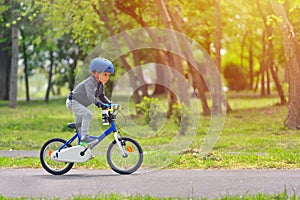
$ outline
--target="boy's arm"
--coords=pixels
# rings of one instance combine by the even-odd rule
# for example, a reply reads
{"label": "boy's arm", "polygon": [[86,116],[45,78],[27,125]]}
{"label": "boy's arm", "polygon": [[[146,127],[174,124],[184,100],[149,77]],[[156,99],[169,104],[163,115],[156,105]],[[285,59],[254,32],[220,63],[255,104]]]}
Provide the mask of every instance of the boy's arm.
{"label": "boy's arm", "polygon": [[96,93],[97,98],[99,99],[101,103],[107,104],[111,104],[111,102],[105,95],[104,89],[104,85],[103,84],[99,84],[101,85],[98,85],[98,91]]}
{"label": "boy's arm", "polygon": [[104,93],[100,94],[98,98],[99,98],[100,101],[107,104],[111,104],[111,101],[106,97]]}

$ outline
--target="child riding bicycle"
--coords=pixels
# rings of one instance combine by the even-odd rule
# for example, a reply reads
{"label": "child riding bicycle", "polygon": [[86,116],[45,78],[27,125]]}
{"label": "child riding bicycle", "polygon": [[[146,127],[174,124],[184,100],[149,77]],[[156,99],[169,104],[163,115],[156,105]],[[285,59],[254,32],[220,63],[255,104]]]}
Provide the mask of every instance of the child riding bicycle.
{"label": "child riding bicycle", "polygon": [[100,57],[101,58],[96,58],[91,61],[89,71],[92,75],[90,76],[78,84],[73,90],[68,97],[66,101],[66,107],[73,112],[76,120],[76,124],[81,124],[81,128],[78,128],[81,134],[81,142],[90,142],[93,140],[87,136],[89,135],[88,131],[90,122],[92,118],[92,113],[87,107],[93,104],[100,108],[105,109],[110,108],[111,104],[110,100],[105,96],[104,89],[104,85],[109,79],[110,74],[114,74],[114,66],[111,61]]}

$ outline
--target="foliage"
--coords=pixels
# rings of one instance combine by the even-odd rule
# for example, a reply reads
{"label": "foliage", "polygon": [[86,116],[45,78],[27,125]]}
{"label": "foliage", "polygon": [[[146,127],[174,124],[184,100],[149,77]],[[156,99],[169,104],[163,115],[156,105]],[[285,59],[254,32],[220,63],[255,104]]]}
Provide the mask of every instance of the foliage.
{"label": "foliage", "polygon": [[[74,84],[74,71],[76,67],[77,61],[81,55],[81,53],[68,34],[59,34],[55,31],[56,27],[52,22],[46,21],[49,13],[45,12],[41,12],[38,2],[21,1],[17,1],[19,7],[16,11],[16,17],[12,18],[10,4],[0,5],[0,27],[1,25],[0,34],[3,36],[0,43],[8,41],[7,44],[9,44],[10,36],[3,33],[10,32],[11,25],[16,23],[20,31],[19,42],[20,56],[21,66],[24,66],[24,74],[20,72],[21,79],[27,81],[28,77],[33,75],[42,74],[46,77],[51,77],[47,74],[52,73],[49,69],[50,65],[52,59],[54,66],[54,79],[50,83],[50,88],[55,85],[58,89],[67,82],[69,83],[71,89]],[[30,88],[29,84],[29,88],[26,87],[27,92]],[[4,48],[11,49],[8,46]],[[51,57],[53,54],[53,59]]]}
{"label": "foliage", "polygon": [[185,132],[189,126],[190,124],[191,117],[191,113],[189,109],[186,105],[177,103],[178,104],[174,104],[172,108],[173,112],[172,111],[171,119],[175,122],[176,126],[180,128],[179,131],[180,134],[183,135],[185,134]]}
{"label": "foliage", "polygon": [[141,103],[137,104],[136,106],[137,112],[143,114],[145,121],[146,124],[150,124],[149,125],[152,129],[152,130],[156,131],[159,125],[160,119],[160,118],[164,116],[164,110],[160,103],[158,98],[154,98],[144,97]]}
{"label": "foliage", "polygon": [[213,8],[214,4],[212,1],[207,1],[203,0],[197,1],[181,1],[175,0],[177,1],[170,1],[169,5],[173,8],[180,6],[182,12],[183,18],[188,19],[188,23],[184,23],[181,28],[183,32],[201,44],[205,50],[209,53],[211,52],[210,45],[214,39],[213,33],[215,29],[214,24],[214,9],[207,9],[209,8]]}
{"label": "foliage", "polygon": [[[48,23],[55,27],[55,32],[53,31],[58,38],[65,34],[71,35],[74,42],[79,45],[84,52],[88,53],[90,49],[100,42],[101,38],[102,39],[106,37],[102,35],[106,32],[103,28],[103,23],[97,14],[94,10],[93,5],[95,5],[88,1],[83,1],[75,3],[70,4],[69,2],[60,0],[60,1],[51,2],[51,1],[44,0],[37,2],[37,5],[43,13],[47,13],[45,18]],[[97,34],[101,32],[102,34]]]}

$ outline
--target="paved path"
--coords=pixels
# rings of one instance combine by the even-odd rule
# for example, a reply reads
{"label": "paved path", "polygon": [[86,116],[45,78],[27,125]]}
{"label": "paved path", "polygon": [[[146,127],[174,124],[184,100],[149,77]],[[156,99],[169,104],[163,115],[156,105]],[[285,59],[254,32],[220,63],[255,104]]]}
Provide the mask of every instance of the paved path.
{"label": "paved path", "polygon": [[0,157],[39,157],[39,151],[35,151],[21,150],[0,150]]}
{"label": "paved path", "polygon": [[148,195],[159,197],[206,197],[210,198],[221,197],[225,195],[239,195],[263,193],[275,194],[276,193],[282,193],[286,187],[288,195],[300,194],[300,170],[159,170],[148,172],[141,170],[131,175],[119,175],[109,170],[72,170],[65,175],[61,176],[52,176],[42,169],[0,169],[0,195],[8,197],[33,197],[37,198],[44,197],[49,197],[53,198],[58,197],[62,198],[73,197],[77,195],[96,195],[102,193],[107,194],[111,193]]}

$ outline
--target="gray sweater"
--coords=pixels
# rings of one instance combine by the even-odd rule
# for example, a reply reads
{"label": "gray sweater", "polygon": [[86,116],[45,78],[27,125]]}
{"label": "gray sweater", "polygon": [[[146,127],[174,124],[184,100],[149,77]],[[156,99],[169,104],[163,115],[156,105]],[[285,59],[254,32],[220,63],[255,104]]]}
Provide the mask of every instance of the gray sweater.
{"label": "gray sweater", "polygon": [[104,90],[104,86],[103,84],[98,82],[92,75],[80,83],[73,89],[72,94],[73,92],[72,99],[77,101],[86,107],[87,107],[92,104],[95,104],[99,102],[104,103],[111,103],[105,95]]}

